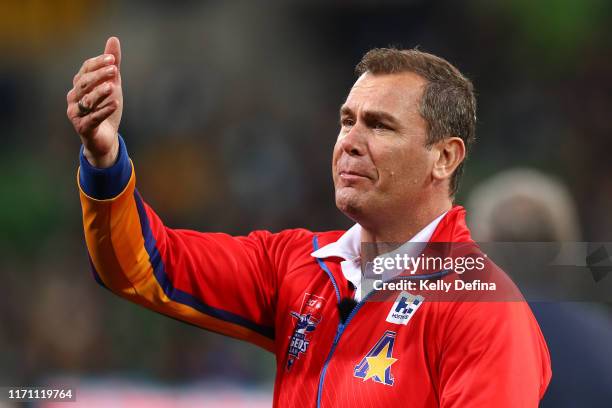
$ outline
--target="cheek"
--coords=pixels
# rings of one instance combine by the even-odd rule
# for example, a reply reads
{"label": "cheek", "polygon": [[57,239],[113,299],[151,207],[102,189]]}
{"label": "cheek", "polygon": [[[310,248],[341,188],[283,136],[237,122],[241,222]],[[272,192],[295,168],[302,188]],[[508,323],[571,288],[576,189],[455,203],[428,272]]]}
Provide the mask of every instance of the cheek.
{"label": "cheek", "polygon": [[403,160],[400,147],[391,145],[377,145],[373,146],[370,146],[371,158],[373,165],[377,169],[380,182],[388,182],[390,178],[394,178],[401,169],[401,164]]}
{"label": "cheek", "polygon": [[396,146],[380,151],[376,158],[377,167],[379,171],[381,185],[388,189],[403,189],[408,185],[419,184],[422,180],[426,178],[428,166],[427,155],[427,150],[423,148],[409,148]]}

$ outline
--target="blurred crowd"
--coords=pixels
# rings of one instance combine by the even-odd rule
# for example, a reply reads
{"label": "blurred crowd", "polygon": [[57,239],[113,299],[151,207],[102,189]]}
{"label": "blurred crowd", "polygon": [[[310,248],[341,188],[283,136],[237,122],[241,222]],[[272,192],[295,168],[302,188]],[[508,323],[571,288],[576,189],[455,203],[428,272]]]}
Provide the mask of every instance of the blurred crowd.
{"label": "blurred crowd", "polygon": [[608,118],[612,104],[612,3],[598,0],[488,2],[369,1],[215,2],[110,1],[96,2],[27,0],[0,4],[0,138],[0,274],[4,289],[0,302],[0,384],[35,384],[57,375],[88,377],[123,376],[173,383],[225,379],[269,386],[274,374],[274,358],[264,352],[132,306],[98,287],[90,275],[83,238],[76,181],[79,141],[65,114],[65,95],[83,60],[101,53],[107,36],[116,35],[122,40],[123,58],[121,69],[125,102],[121,131],[135,165],[140,192],[170,227],[244,234],[255,229],[277,230],[294,227],[322,230],[345,228],[351,224],[334,207],[330,167],[331,153],[338,129],[338,109],[354,80],[353,69],[363,53],[374,46],[416,47],[447,58],[474,81],[479,103],[477,142],[471,152],[457,202],[462,205],[473,188],[491,175],[515,167],[529,167],[556,177],[576,203],[571,221],[575,240],[612,241],[612,170],[612,121]]}

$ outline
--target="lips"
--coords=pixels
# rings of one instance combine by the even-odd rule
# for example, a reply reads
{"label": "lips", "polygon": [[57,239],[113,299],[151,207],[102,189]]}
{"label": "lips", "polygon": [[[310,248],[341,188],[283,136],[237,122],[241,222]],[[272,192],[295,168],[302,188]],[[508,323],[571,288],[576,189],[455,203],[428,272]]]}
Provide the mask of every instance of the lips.
{"label": "lips", "polygon": [[367,172],[350,169],[344,169],[338,171],[339,177],[344,180],[349,181],[356,181],[366,179],[370,179],[371,177],[366,173]]}
{"label": "lips", "polygon": [[376,178],[372,168],[367,163],[363,163],[363,160],[356,160],[349,157],[341,157],[337,163],[336,171],[339,179],[347,181],[354,181],[375,180]]}
{"label": "lips", "polygon": [[364,173],[359,172],[351,170],[341,170],[339,173],[341,177],[350,176],[354,176],[368,178]]}

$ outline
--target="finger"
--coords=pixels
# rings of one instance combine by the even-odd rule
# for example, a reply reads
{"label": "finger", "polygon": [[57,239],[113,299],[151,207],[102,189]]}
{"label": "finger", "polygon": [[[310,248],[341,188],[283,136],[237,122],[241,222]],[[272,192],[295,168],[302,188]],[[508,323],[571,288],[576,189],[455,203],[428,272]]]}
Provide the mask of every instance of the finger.
{"label": "finger", "polygon": [[[94,97],[91,93],[87,95],[81,100],[84,106],[92,110],[88,113],[83,113],[79,107],[79,101],[73,101],[68,104],[66,112],[69,119],[75,123],[75,127],[82,128],[82,121],[93,113],[112,105],[120,106],[118,97],[114,93],[115,87],[111,84],[110,91],[106,94],[107,91],[100,89],[100,95]],[[95,99],[97,99],[92,107],[88,104]]]}
{"label": "finger", "polygon": [[115,101],[111,101],[108,105],[93,112],[84,117],[81,125],[83,133],[80,134],[85,134],[98,126],[118,109],[118,105]]}
{"label": "finger", "polygon": [[73,103],[70,103],[67,108],[67,115],[70,120],[74,123],[76,128],[78,123],[79,123],[90,113],[84,112],[83,113],[79,107],[78,101]]}
{"label": "finger", "polygon": [[112,83],[107,81],[97,86],[90,92],[82,97],[81,99],[83,106],[90,108],[95,110],[101,103],[105,99],[112,93],[114,86]]}
{"label": "finger", "polygon": [[84,62],[79,70],[72,80],[74,85],[82,75],[88,72],[96,71],[98,69],[108,65],[113,64],[115,60],[115,56],[111,54],[103,54],[96,57],[88,59]]}
{"label": "finger", "polygon": [[104,53],[113,55],[115,60],[114,64],[117,66],[118,70],[120,70],[121,58],[121,49],[120,42],[118,38],[113,36],[108,39],[106,43]]}
{"label": "finger", "polygon": [[120,42],[118,38],[113,36],[108,39],[105,48],[104,53],[113,55],[115,59],[115,64],[119,69],[121,62],[121,49]]}
{"label": "finger", "polygon": [[110,65],[93,72],[89,72],[82,75],[74,86],[74,98],[78,101],[85,95],[93,90],[97,86],[103,82],[111,80],[115,78],[117,74],[117,67],[114,65]]}
{"label": "finger", "polygon": [[75,88],[71,88],[67,94],[66,98],[68,104],[72,103],[76,101],[76,96],[75,98],[76,93],[74,89]]}

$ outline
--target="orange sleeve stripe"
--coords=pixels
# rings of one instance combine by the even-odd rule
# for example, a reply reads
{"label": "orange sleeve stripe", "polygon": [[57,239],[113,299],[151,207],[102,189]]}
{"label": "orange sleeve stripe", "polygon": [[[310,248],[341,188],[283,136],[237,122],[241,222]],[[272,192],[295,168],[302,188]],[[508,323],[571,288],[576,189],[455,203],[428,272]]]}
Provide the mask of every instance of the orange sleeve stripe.
{"label": "orange sleeve stripe", "polygon": [[[232,313],[212,308],[200,302],[193,304],[192,296],[173,288],[166,275],[161,257],[155,246],[155,241],[146,242],[143,233],[148,227],[145,210],[139,195],[135,188],[135,175],[133,171],[129,183],[119,196],[108,200],[98,200],[88,197],[80,188],[80,193],[86,242],[94,269],[105,286],[114,292],[136,303],[158,312],[215,332],[251,342],[269,351],[274,351],[273,331],[267,329],[260,334],[258,325]],[[195,308],[204,309],[210,308],[213,316]],[[136,201],[140,201],[140,210]],[[164,286],[160,285],[160,277]]]}

